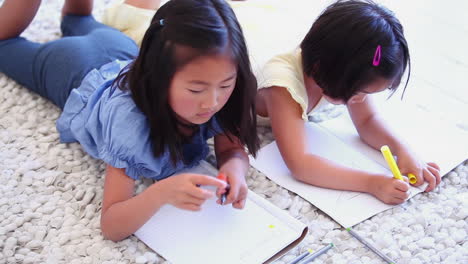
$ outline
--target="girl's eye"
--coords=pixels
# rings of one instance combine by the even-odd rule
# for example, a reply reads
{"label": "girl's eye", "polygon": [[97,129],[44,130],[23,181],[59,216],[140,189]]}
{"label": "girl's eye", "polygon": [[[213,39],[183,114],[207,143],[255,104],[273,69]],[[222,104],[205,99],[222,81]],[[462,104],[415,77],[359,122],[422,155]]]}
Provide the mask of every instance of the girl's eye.
{"label": "girl's eye", "polygon": [[227,89],[232,87],[234,85],[231,84],[230,85],[226,85],[220,87],[223,89]]}
{"label": "girl's eye", "polygon": [[195,90],[187,89],[192,93],[196,93],[195,94],[203,92],[200,90]]}

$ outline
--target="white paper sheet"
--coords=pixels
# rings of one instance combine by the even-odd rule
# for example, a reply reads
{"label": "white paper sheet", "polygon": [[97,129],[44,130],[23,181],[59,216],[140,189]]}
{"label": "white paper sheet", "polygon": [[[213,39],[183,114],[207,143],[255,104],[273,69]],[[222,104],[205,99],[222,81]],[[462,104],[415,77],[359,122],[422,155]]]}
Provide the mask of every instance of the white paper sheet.
{"label": "white paper sheet", "polygon": [[[283,160],[277,147],[276,142],[272,142],[260,150],[256,159],[251,158],[251,164],[273,181],[309,201],[344,227],[350,227],[376,214],[392,207],[380,201],[371,195],[364,193],[335,190],[317,187],[295,180]],[[443,126],[439,123],[435,122],[419,111],[402,108],[398,111],[388,114],[388,118],[395,127],[399,126],[399,132],[421,155],[425,160],[437,162],[443,175],[468,158],[468,136],[465,132],[459,131],[447,125]],[[308,142],[307,151],[347,166],[373,172],[384,172],[391,177],[391,173],[380,152],[368,146],[361,141],[348,115],[343,115],[338,118],[318,124],[312,123],[306,124]],[[427,184],[417,188],[412,187],[410,191],[410,197],[422,192]],[[407,113],[411,113],[416,121],[410,121]]]}
{"label": "white paper sheet", "polygon": [[[394,103],[381,108],[382,116],[399,136],[405,140],[416,153],[424,160],[428,162],[433,161],[437,163],[440,167],[442,176],[444,175],[468,158],[468,132],[461,130],[454,125],[439,119],[432,117],[427,113],[417,108]],[[367,157],[375,161],[385,167],[387,165],[380,152],[370,147],[360,140],[356,130],[348,114],[344,114],[337,118],[320,123],[320,126],[339,138],[343,142],[352,147]]]}
{"label": "white paper sheet", "polygon": [[[221,206],[215,202],[214,198],[207,201],[203,204],[201,211],[196,212],[181,210],[170,205],[165,205],[146,223],[134,234],[140,239],[159,254],[174,264],[195,263],[226,263],[239,264],[262,263],[300,237],[306,226],[297,220],[254,193],[249,192],[244,210],[233,209],[231,205],[227,206]],[[195,169],[198,173],[210,174],[202,166]]]}

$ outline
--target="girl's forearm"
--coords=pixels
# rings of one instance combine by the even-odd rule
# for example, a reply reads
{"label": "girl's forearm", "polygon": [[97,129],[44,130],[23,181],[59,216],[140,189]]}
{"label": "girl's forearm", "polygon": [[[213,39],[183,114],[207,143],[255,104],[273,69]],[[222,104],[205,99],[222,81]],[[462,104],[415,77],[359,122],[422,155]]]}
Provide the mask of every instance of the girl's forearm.
{"label": "girl's forearm", "polygon": [[401,150],[406,148],[404,144],[395,131],[393,131],[391,127],[386,124],[385,121],[380,118],[379,115],[375,115],[364,123],[361,127],[357,129],[359,133],[361,140],[375,149],[379,150],[382,145],[387,145],[396,153]]}
{"label": "girl's forearm", "polygon": [[326,188],[341,190],[346,190],[372,193],[372,181],[376,175],[363,171],[343,166],[316,155],[306,154],[296,158],[288,166],[295,178],[300,181],[316,186]]}
{"label": "girl's forearm", "polygon": [[234,168],[236,169],[238,173],[243,173],[244,175],[246,174],[249,167],[249,161],[248,157],[246,153],[243,149],[233,149],[217,155],[218,165],[218,166],[221,171],[223,168]]}
{"label": "girl's forearm", "polygon": [[162,198],[160,187],[160,183],[155,183],[139,194],[127,200],[116,203],[109,207],[101,216],[101,227],[104,237],[113,241],[119,241],[131,235],[137,230],[161,208],[165,203]]}

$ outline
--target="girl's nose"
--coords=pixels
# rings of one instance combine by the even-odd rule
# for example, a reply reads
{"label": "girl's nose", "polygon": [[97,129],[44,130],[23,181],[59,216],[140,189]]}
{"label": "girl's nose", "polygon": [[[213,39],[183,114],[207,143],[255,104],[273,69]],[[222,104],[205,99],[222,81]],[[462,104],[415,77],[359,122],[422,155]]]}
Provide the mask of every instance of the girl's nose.
{"label": "girl's nose", "polygon": [[215,91],[208,93],[202,104],[202,108],[205,109],[212,109],[216,107],[218,103],[218,96],[216,91]]}

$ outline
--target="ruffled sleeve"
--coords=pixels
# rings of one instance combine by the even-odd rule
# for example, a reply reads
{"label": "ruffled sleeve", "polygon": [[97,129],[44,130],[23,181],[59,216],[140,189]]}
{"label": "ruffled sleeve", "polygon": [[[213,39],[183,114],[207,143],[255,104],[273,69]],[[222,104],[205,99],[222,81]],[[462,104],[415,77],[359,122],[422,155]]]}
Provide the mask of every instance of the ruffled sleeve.
{"label": "ruffled sleeve", "polygon": [[115,87],[110,87],[111,82],[107,82],[90,95],[84,107],[69,115],[68,122],[67,137],[61,137],[67,142],[71,142],[78,141],[82,146],[86,152],[94,158],[99,159],[116,168],[124,168],[128,176],[134,179],[138,179],[141,177],[157,179],[161,178],[162,166],[167,163],[168,156],[165,154],[157,158],[153,154],[149,137],[149,131],[147,122],[145,116],[137,108],[133,101],[129,92],[121,90]]}
{"label": "ruffled sleeve", "polygon": [[202,125],[200,131],[193,137],[192,142],[184,145],[184,152],[186,163],[180,161],[175,164],[171,162],[168,149],[156,158],[153,153],[149,125],[145,116],[135,104],[129,91],[125,91],[113,86],[112,81],[102,75],[98,81],[94,81],[87,86],[88,81],[84,81],[85,86],[77,88],[74,92],[76,98],[68,101],[63,113],[57,124],[61,137],[61,142],[79,142],[87,153],[94,158],[102,160],[113,167],[125,169],[126,174],[133,179],[148,178],[159,180],[166,178],[180,170],[194,166],[207,155],[209,151],[206,140],[222,132],[215,116],[209,123]]}
{"label": "ruffled sleeve", "polygon": [[129,93],[116,88],[111,88],[107,90],[109,94],[103,95],[99,103],[94,109],[86,125],[86,129],[92,136],[96,144],[96,148],[98,157],[107,163],[117,168],[125,168],[126,174],[135,180],[141,177],[157,179],[160,178],[163,164],[167,163],[167,155],[164,154],[158,158],[154,157],[149,136],[149,129],[147,121],[144,115],[138,110]]}

